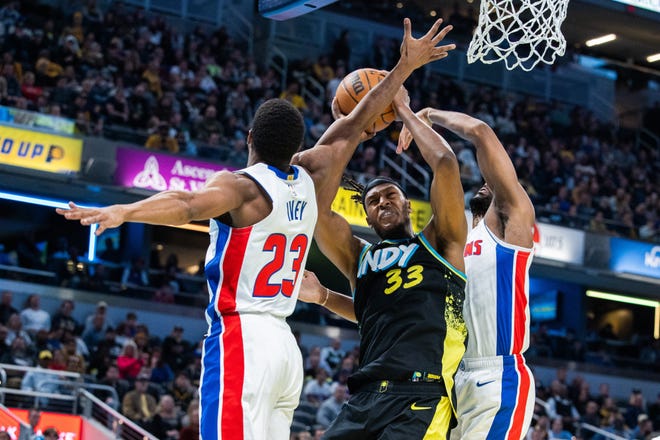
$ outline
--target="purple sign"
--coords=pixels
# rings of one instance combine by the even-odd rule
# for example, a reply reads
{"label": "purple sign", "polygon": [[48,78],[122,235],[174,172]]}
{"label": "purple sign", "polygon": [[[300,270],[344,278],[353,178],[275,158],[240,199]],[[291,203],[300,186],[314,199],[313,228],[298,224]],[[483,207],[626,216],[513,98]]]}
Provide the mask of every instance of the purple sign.
{"label": "purple sign", "polygon": [[221,170],[235,171],[236,168],[218,164],[189,159],[184,157],[158,153],[148,150],[138,150],[131,148],[118,147],[116,155],[117,161],[117,169],[115,173],[115,182],[121,186],[143,188],[157,191],[172,190],[194,191],[202,188],[209,177]]}

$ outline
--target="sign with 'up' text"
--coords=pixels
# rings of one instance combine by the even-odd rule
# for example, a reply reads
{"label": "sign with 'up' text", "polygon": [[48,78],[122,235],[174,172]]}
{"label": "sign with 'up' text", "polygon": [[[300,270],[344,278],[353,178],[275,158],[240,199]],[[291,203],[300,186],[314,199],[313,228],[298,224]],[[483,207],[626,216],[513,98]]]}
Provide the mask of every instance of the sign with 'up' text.
{"label": "sign with 'up' text", "polygon": [[0,125],[0,163],[10,165],[44,171],[59,173],[74,173],[79,171],[81,166],[82,147],[83,141],[79,139],[12,127],[5,125]]}

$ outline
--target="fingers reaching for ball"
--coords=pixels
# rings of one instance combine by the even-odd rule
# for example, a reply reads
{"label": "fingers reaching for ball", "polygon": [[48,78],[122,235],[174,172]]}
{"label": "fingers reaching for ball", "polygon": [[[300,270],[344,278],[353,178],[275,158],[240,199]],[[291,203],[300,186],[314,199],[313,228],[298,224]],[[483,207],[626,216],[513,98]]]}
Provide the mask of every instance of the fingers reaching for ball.
{"label": "fingers reaching for ball", "polygon": [[332,115],[335,120],[340,119],[346,116],[346,115],[341,112],[338,101],[336,97],[334,97],[332,101],[331,106]]}
{"label": "fingers reaching for ball", "polygon": [[407,17],[404,21],[404,36],[400,50],[401,54],[401,62],[405,63],[413,70],[418,68],[430,62],[441,59],[447,56],[449,51],[455,49],[455,44],[450,44],[441,46],[437,46],[447,35],[452,29],[451,25],[440,29],[443,19],[438,19],[424,36],[418,39],[414,38],[412,34],[410,21]]}
{"label": "fingers reaching for ball", "polygon": [[413,139],[412,134],[408,128],[404,125],[401,130],[399,134],[396,151],[397,154],[401,154],[403,151],[407,150],[411,143]]}

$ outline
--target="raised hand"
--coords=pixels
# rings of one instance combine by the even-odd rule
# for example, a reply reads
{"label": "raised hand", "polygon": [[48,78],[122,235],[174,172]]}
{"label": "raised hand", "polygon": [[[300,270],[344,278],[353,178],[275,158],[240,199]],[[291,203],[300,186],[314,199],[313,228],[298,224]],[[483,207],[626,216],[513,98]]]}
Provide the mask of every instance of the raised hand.
{"label": "raised hand", "polygon": [[449,51],[456,48],[456,44],[451,44],[440,46],[438,45],[452,28],[451,24],[440,30],[443,19],[438,19],[425,35],[418,39],[412,38],[411,26],[411,22],[409,18],[404,18],[404,35],[400,50],[401,57],[400,62],[406,64],[406,66],[412,70],[416,69],[430,62],[441,59],[447,56]]}
{"label": "raised hand", "polygon": [[99,224],[96,233],[97,236],[107,229],[120,226],[124,221],[123,211],[121,205],[114,205],[103,208],[82,208],[78,206],[73,202],[69,202],[70,209],[65,209],[57,208],[56,212],[64,217],[68,220],[79,220],[82,225],[87,226],[94,224]]}

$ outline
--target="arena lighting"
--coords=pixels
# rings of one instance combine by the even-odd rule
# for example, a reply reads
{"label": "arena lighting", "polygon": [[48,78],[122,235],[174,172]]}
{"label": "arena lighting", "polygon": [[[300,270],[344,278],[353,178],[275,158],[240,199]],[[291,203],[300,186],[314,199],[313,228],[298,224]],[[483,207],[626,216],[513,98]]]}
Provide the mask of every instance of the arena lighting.
{"label": "arena lighting", "polygon": [[660,61],[660,53],[655,53],[657,54],[650,55],[646,58],[647,62],[652,63],[658,61]]}
{"label": "arena lighting", "polygon": [[[64,202],[59,200],[44,198],[29,196],[18,194],[0,191],[0,199],[8,200],[26,203],[47,207],[69,209],[68,202]],[[96,224],[90,226],[89,237],[88,254],[87,258],[90,262],[95,259],[96,245],[96,239],[95,232],[97,228]],[[78,205],[82,207],[91,207],[84,205]]]}
{"label": "arena lighting", "polygon": [[91,225],[90,226],[90,238],[88,248],[88,261],[92,261],[95,259],[96,253],[96,246],[97,238],[95,234],[98,227],[98,224],[93,224]]}
{"label": "arena lighting", "polygon": [[[30,196],[0,191],[0,199],[8,200],[37,205],[47,207],[69,209],[68,202],[53,199]],[[94,261],[96,256],[96,246],[98,237],[95,234],[99,224],[90,225],[88,250],[87,257],[88,261]],[[194,224],[190,223],[185,225],[171,226],[172,227],[199,232],[209,233],[209,226]],[[86,208],[97,206],[79,205],[78,206]]]}
{"label": "arena lighting", "polygon": [[309,13],[328,5],[334,3],[339,0],[258,0],[258,10],[260,14],[266,18],[277,20],[285,20]]}
{"label": "arena lighting", "polygon": [[608,34],[603,36],[588,40],[585,43],[587,47],[590,47],[606,43],[613,41],[617,38],[615,34]]}
{"label": "arena lighting", "polygon": [[596,298],[625,303],[643,306],[650,307],[655,309],[654,322],[654,339],[660,339],[660,301],[648,300],[640,298],[602,292],[591,290],[586,290],[586,296]]}
{"label": "arena lighting", "polygon": [[643,306],[654,308],[660,306],[660,301],[648,300],[636,297],[632,297],[623,295],[614,294],[591,290],[586,290],[586,296],[591,297],[619,302]]}

